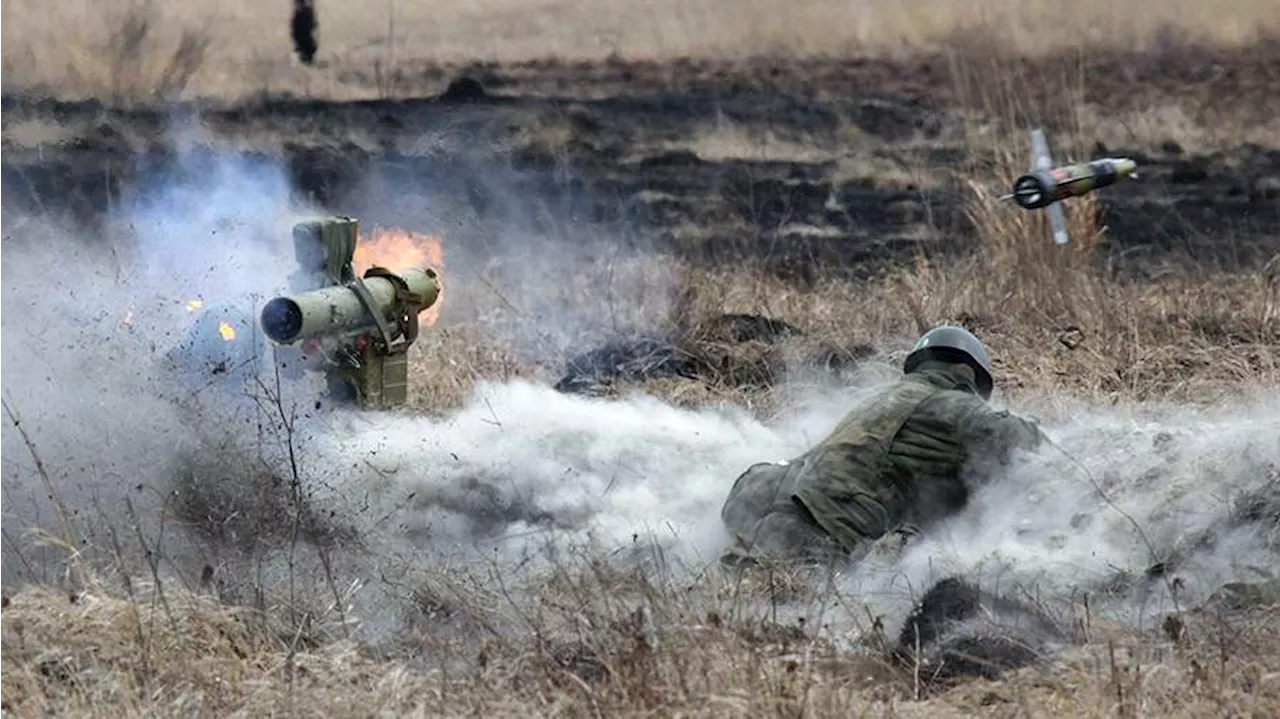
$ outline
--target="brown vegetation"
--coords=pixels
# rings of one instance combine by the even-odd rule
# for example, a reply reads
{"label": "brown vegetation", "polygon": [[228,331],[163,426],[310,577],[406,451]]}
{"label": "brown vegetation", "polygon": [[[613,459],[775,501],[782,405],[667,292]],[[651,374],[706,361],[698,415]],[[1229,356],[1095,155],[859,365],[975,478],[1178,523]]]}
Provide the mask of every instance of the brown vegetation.
{"label": "brown vegetation", "polygon": [[[339,588],[328,606],[298,607],[278,591],[256,586],[255,601],[230,605],[206,582],[167,586],[114,576],[112,568],[84,567],[68,539],[45,537],[69,555],[67,582],[5,591],[3,613],[3,709],[15,716],[367,715],[602,716],[641,714],[731,716],[1269,716],[1280,713],[1280,645],[1274,608],[1223,617],[1207,612],[1177,613],[1161,632],[1095,627],[1081,647],[1048,664],[989,681],[942,687],[921,673],[842,646],[818,626],[744,618],[739,602],[773,596],[779,588],[724,586],[708,577],[693,588],[666,577],[614,570],[596,557],[579,557],[515,598],[501,582],[473,586],[443,570],[419,583],[412,616],[391,645],[367,646],[353,638]],[[945,74],[969,121],[956,130],[971,159],[938,182],[959,187],[975,243],[963,254],[926,246],[914,259],[862,277],[818,270],[800,281],[763,262],[716,266],[679,255],[617,257],[602,281],[599,261],[572,267],[526,266],[521,282],[541,286],[544,301],[592,308],[591,323],[615,332],[658,331],[665,342],[702,360],[700,375],[628,383],[688,405],[727,401],[765,415],[784,405],[787,373],[854,363],[870,354],[897,360],[910,336],[942,320],[960,321],[978,331],[992,350],[1002,399],[1039,400],[1062,393],[1098,402],[1213,401],[1280,386],[1280,253],[1243,269],[1224,261],[1160,262],[1124,272],[1106,261],[1097,195],[1067,205],[1072,244],[1053,247],[1042,216],[998,206],[988,189],[1025,169],[1025,141],[1012,119],[1057,108],[1058,134],[1083,146],[1120,137],[1146,150],[1174,138],[1190,152],[1276,141],[1275,125],[1204,113],[1209,104],[1166,96],[1155,109],[1087,103],[1085,86],[1058,77],[1057,92],[1027,93],[1035,78],[973,62]],[[424,68],[486,60],[704,57],[737,59],[763,50],[789,53],[910,55],[989,38],[1017,56],[1074,49],[1185,53],[1193,40],[1244,48],[1280,23],[1280,2],[974,3],[911,0],[859,3],[706,0],[652,3],[518,2],[318,3],[318,68],[301,68],[290,61],[289,3],[61,2],[7,3],[4,18],[5,93],[101,98],[132,105],[201,94],[229,100],[279,90],[340,99],[444,89]],[[565,365],[530,362],[505,326],[533,322],[518,296],[476,274],[446,278],[448,297],[442,320],[414,350],[414,400],[417,410],[439,414],[458,407],[477,381],[529,375],[554,383]],[[765,137],[727,122],[693,137],[668,139],[661,150],[689,149],[706,161],[842,161],[842,173],[879,179],[920,188],[923,169],[894,161],[849,127],[833,144],[781,127]],[[721,320],[726,314],[765,316],[800,330],[777,340],[726,340]],[[556,127],[524,129],[526,144],[564,148],[572,138]],[[669,302],[618,304],[599,297],[624,283],[629,297],[662,294]],[[5,145],[43,144],[54,129],[44,126],[28,144],[7,124]]]}

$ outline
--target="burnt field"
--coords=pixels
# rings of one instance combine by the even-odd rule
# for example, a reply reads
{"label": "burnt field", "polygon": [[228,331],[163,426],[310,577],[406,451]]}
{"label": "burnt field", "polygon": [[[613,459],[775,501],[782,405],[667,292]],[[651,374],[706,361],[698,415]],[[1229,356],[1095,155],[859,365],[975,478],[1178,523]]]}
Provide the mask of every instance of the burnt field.
{"label": "burnt field", "polygon": [[[463,235],[489,221],[557,222],[532,229],[544,235],[659,250],[709,267],[745,261],[796,276],[861,273],[926,252],[966,252],[974,249],[969,179],[994,196],[1006,192],[1019,158],[1029,165],[1027,139],[1012,128],[1046,127],[1058,161],[1125,155],[1138,160],[1140,179],[1102,193],[1097,220],[1107,228],[1099,261],[1127,266],[1168,261],[1258,266],[1274,256],[1280,212],[1280,149],[1268,143],[1280,81],[1274,43],[1268,48],[1206,55],[1189,50],[1166,58],[1126,57],[1022,59],[945,57],[904,62],[788,60],[496,64],[425,69],[439,91],[421,99],[338,103],[267,97],[230,107],[183,105],[122,111],[94,101],[58,102],[6,95],[4,102],[4,194],[6,207],[66,209],[78,222],[95,223],[111,198],[127,193],[139,178],[173,168],[177,137],[198,126],[199,143],[238,153],[246,161],[283,162],[297,191],[329,211],[352,214],[364,220]],[[453,253],[485,252],[478,238],[449,242]]]}

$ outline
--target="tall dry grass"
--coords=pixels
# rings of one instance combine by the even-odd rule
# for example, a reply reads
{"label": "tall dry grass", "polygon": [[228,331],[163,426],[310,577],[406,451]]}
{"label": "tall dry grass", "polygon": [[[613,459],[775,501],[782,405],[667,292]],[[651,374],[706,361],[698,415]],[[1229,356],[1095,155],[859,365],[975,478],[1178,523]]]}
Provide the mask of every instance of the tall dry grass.
{"label": "tall dry grass", "polygon": [[415,615],[392,644],[372,648],[351,640],[323,606],[313,622],[290,624],[275,595],[261,608],[235,607],[219,602],[207,588],[137,582],[128,598],[87,574],[74,592],[31,586],[3,597],[1,676],[4,713],[19,716],[67,715],[97,717],[240,715],[417,716],[609,716],[659,713],[686,716],[845,716],[958,717],[979,715],[1106,717],[1273,716],[1280,708],[1280,660],[1275,610],[1259,610],[1227,617],[1190,611],[1167,623],[1167,637],[1095,625],[1088,641],[1052,663],[1013,672],[998,682],[940,683],[913,667],[884,660],[873,617],[857,617],[858,597],[843,597],[838,626],[854,621],[869,631],[865,648],[844,648],[819,624],[773,618],[768,608],[785,585],[754,587],[705,579],[696,589],[658,575],[614,570],[599,560],[575,555],[528,592],[496,582],[478,588],[444,570],[420,578]]}

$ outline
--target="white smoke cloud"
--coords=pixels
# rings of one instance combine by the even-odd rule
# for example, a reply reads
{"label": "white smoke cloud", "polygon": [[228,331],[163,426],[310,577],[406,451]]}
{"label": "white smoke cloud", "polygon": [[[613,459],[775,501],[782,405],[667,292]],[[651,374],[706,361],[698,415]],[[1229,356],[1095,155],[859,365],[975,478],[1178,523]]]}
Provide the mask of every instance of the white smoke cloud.
{"label": "white smoke cloud", "polygon": [[[788,428],[767,427],[743,411],[695,411],[675,408],[654,397],[638,395],[620,401],[565,395],[545,386],[519,381],[479,386],[470,405],[441,423],[420,417],[386,417],[367,422],[352,420],[350,429],[329,434],[309,448],[319,453],[321,463],[364,468],[338,488],[382,486],[388,502],[413,495],[401,516],[411,530],[433,527],[443,541],[475,542],[477,546],[501,546],[514,555],[523,554],[529,534],[557,534],[569,539],[587,540],[587,533],[608,545],[626,545],[635,536],[673,539],[713,556],[724,535],[719,520],[719,504],[740,470],[753,462],[783,459],[804,449],[804,423]],[[510,516],[510,520],[491,527],[487,513]]]}

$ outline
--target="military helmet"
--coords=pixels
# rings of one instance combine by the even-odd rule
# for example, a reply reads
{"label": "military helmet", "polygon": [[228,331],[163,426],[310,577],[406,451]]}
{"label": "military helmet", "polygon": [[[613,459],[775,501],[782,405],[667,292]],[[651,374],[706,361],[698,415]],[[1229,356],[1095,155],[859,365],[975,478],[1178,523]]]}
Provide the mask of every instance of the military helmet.
{"label": "military helmet", "polygon": [[985,399],[989,398],[993,389],[990,360],[985,348],[979,339],[965,328],[954,325],[943,325],[933,329],[921,336],[912,351],[905,360],[903,369],[905,373],[910,373],[923,362],[929,359],[939,359],[967,364],[974,370],[979,394]]}

